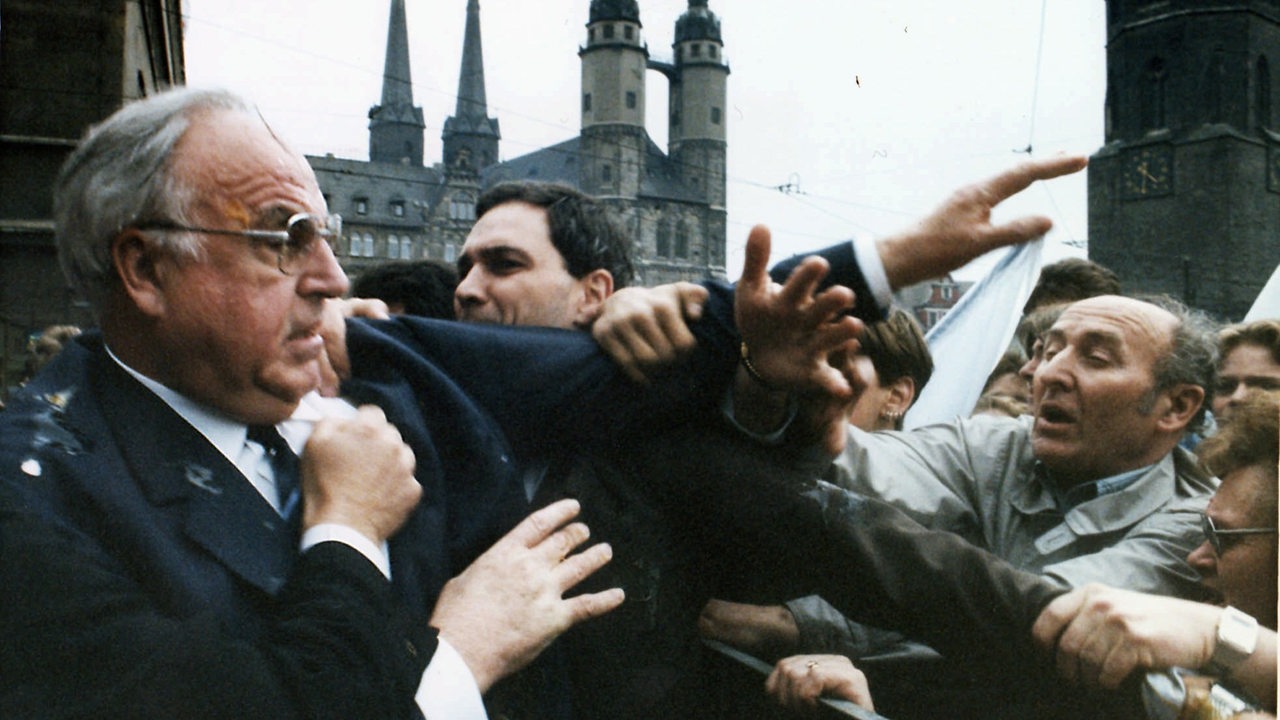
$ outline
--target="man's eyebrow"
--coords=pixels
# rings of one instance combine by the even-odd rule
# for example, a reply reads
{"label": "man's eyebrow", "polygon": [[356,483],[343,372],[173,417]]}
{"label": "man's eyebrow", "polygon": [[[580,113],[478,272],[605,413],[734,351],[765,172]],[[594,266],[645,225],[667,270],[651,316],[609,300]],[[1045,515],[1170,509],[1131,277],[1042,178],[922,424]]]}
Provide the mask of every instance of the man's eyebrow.
{"label": "man's eyebrow", "polygon": [[1081,346],[1092,348],[1100,348],[1121,358],[1127,355],[1126,351],[1127,343],[1124,336],[1116,332],[1110,331],[1095,330],[1084,333],[1079,342]]}
{"label": "man's eyebrow", "polygon": [[[1101,346],[1107,349],[1122,349],[1125,344],[1125,338],[1119,333],[1107,330],[1087,330],[1079,335],[1076,340],[1079,345]],[[1046,341],[1051,340],[1065,341],[1067,334],[1063,329],[1049,328],[1043,336]]]}
{"label": "man's eyebrow", "polygon": [[476,254],[485,260],[489,260],[513,257],[524,260],[529,257],[527,252],[518,247],[510,245],[492,245],[478,249]]}
{"label": "man's eyebrow", "polygon": [[255,227],[259,227],[265,229],[282,229],[287,225],[288,221],[296,212],[290,208],[279,205],[275,205],[259,210],[254,213]]}

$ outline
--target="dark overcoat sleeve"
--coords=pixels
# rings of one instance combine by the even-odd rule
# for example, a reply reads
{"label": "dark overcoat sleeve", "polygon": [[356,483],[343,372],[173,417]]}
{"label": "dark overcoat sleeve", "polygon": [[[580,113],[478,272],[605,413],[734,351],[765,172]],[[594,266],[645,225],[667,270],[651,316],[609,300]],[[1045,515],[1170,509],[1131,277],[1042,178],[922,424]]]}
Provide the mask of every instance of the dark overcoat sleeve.
{"label": "dark overcoat sleeve", "polygon": [[876,322],[882,320],[887,309],[879,306],[874,297],[853,252],[852,242],[847,241],[809,253],[795,255],[776,264],[770,271],[771,278],[776,282],[783,283],[805,257],[818,256],[824,258],[829,264],[829,271],[820,286],[842,285],[853,290],[855,294],[855,306],[852,314],[865,322]]}

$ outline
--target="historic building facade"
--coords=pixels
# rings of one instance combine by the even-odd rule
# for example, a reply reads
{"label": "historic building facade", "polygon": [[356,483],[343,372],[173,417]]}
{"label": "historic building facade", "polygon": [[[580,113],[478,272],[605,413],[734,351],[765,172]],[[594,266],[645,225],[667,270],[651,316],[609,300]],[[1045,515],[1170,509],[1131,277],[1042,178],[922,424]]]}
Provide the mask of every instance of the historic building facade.
{"label": "historic building facade", "polygon": [[92,3],[37,0],[6,0],[0,4],[0,392],[17,381],[30,335],[51,324],[91,324],[91,314],[68,286],[59,267],[53,235],[51,191],[59,169],[89,125],[102,120],[126,102],[185,82],[181,20],[182,10],[179,0],[104,0]]}
{"label": "historic building facade", "polygon": [[[392,0],[381,103],[370,110],[370,161],[308,156],[332,211],[343,214],[347,238],[339,259],[353,276],[369,263],[402,258],[433,258],[453,262],[475,218],[475,201],[482,189],[505,180],[563,181],[608,203],[632,238],[639,285],[724,276],[726,228],[726,93],[729,68],[724,56],[719,20],[703,0],[690,0],[688,10],[677,19],[671,61],[650,58],[636,0],[593,0],[590,5],[585,40],[578,50],[582,68],[581,135],[505,162],[499,159],[499,121],[487,114],[478,0],[468,0],[457,104],[454,114],[444,121],[442,163],[423,165],[424,110],[413,105],[404,0]],[[645,72],[651,69],[663,73],[669,81],[669,142],[664,154],[645,130]]]}
{"label": "historic building facade", "polygon": [[1280,3],[1275,0],[1108,0],[1107,85],[1105,144],[1091,159],[1089,178],[1089,258],[1115,270],[1130,291],[1168,293],[1230,321],[1242,318],[1280,260],[1280,104],[1274,66],[1280,67]]}

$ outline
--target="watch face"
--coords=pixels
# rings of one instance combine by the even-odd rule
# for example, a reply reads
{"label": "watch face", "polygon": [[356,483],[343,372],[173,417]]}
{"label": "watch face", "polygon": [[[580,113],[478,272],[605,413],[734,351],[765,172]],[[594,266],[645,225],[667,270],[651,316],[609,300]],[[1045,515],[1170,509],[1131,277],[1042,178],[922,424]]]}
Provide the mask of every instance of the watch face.
{"label": "watch face", "polygon": [[1164,196],[1172,193],[1172,162],[1170,149],[1166,146],[1151,146],[1132,151],[1124,158],[1121,172],[1122,196],[1129,199]]}

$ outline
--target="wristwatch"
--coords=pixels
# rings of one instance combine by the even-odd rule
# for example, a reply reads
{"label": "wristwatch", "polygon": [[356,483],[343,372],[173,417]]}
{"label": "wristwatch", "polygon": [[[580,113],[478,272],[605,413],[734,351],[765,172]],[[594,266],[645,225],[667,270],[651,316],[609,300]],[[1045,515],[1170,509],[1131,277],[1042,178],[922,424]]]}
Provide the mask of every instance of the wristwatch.
{"label": "wristwatch", "polygon": [[1257,644],[1258,630],[1257,621],[1247,614],[1233,607],[1227,606],[1219,619],[1217,626],[1215,647],[1207,668],[1212,673],[1219,676],[1228,676],[1236,667],[1253,653]]}

